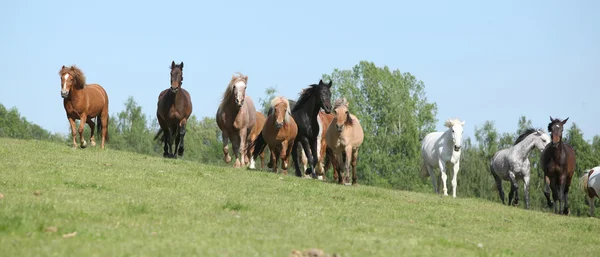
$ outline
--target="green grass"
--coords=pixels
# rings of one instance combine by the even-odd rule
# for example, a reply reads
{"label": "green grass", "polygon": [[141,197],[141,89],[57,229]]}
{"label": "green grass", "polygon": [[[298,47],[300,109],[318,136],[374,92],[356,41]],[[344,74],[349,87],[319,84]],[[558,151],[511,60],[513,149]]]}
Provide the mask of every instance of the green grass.
{"label": "green grass", "polygon": [[[330,254],[337,253],[345,257],[355,256],[596,256],[600,248],[598,233],[600,226],[598,219],[569,217],[505,206],[484,200],[447,197],[363,186],[350,187],[258,171],[210,166],[183,160],[174,160],[106,149],[93,148],[74,150],[63,144],[35,141],[0,139],[0,215],[0,256],[287,256],[295,249],[319,248]],[[77,231],[74,237],[62,236]]]}

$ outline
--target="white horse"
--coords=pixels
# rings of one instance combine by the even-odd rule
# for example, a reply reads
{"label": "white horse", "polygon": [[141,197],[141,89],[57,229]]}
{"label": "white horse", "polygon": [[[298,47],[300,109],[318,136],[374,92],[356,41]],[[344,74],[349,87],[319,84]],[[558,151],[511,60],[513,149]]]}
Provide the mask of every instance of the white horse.
{"label": "white horse", "polygon": [[511,189],[509,195],[509,205],[513,204],[512,200],[514,195],[514,205],[518,205],[518,184],[517,180],[523,180],[524,187],[525,209],[529,209],[529,196],[530,162],[528,158],[530,152],[536,147],[541,153],[551,140],[548,134],[543,131],[530,128],[521,133],[512,146],[508,148],[497,151],[493,156],[491,160],[490,169],[493,176],[503,204],[505,204],[505,196],[502,185],[502,180],[511,182]]}
{"label": "white horse", "polygon": [[588,199],[588,203],[590,207],[590,217],[594,217],[595,197],[600,198],[599,193],[600,195],[600,165],[591,169],[585,171],[580,178],[580,184],[582,189],[585,193]]}
{"label": "white horse", "polygon": [[435,194],[440,192],[439,191],[436,185],[436,180],[434,174],[434,167],[439,167],[443,185],[443,193],[445,197],[449,194],[447,192],[446,179],[447,181],[446,168],[449,163],[453,168],[453,176],[452,180],[453,192],[453,197],[456,198],[457,174],[459,170],[460,163],[461,149],[464,122],[457,119],[449,119],[445,121],[445,125],[449,129],[443,132],[433,132],[426,135],[422,142],[421,149],[421,155],[423,159],[423,171],[425,176],[430,176]]}

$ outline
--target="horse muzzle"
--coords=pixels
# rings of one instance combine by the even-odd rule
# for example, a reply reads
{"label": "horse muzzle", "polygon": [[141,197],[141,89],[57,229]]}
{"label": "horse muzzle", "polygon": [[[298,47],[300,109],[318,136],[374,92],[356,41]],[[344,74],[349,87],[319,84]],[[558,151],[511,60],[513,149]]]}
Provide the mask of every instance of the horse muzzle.
{"label": "horse muzzle", "polygon": [[343,128],[343,125],[337,125],[336,123],[336,127],[338,132],[342,132]]}
{"label": "horse muzzle", "polygon": [[461,146],[454,145],[454,151],[456,152],[460,151],[461,147]]}
{"label": "horse muzzle", "polygon": [[63,98],[67,98],[69,94],[69,92],[67,91],[61,91],[61,97]]}
{"label": "horse muzzle", "polygon": [[275,125],[276,129],[279,129],[283,127],[283,122],[279,123],[280,122],[276,122]]}
{"label": "horse muzzle", "polygon": [[243,107],[241,106],[245,103],[243,102],[245,101],[241,100],[236,99],[235,102],[238,107]]}
{"label": "horse muzzle", "polygon": [[170,87],[170,91],[174,93],[177,93],[179,89],[178,87],[176,88]]}

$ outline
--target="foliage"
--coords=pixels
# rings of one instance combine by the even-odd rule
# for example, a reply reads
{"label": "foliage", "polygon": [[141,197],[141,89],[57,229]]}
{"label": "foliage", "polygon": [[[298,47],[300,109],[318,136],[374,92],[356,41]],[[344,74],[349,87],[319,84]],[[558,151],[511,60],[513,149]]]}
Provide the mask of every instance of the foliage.
{"label": "foliage", "polygon": [[25,139],[48,140],[58,142],[64,142],[66,139],[64,135],[52,133],[33,123],[29,122],[26,118],[21,116],[16,107],[13,107],[7,110],[4,105],[0,104],[0,137],[7,137]]}

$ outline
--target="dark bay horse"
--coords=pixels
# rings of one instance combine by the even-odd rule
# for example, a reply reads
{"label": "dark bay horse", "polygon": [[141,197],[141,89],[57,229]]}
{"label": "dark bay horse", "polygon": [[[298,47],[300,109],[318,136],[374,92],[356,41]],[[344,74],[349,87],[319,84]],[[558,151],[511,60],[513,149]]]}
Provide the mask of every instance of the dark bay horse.
{"label": "dark bay horse", "polygon": [[[298,100],[292,109],[292,116],[297,124],[298,128],[298,134],[295,140],[292,150],[292,158],[294,162],[294,167],[296,171],[296,176],[302,177],[302,171],[300,167],[300,161],[301,157],[298,151],[300,145],[307,157],[310,168],[306,170],[306,174],[311,174],[313,178],[316,178],[315,168],[317,160],[317,138],[319,135],[318,113],[321,108],[328,114],[331,112],[331,93],[330,89],[332,85],[332,81],[326,84],[321,79],[318,84],[312,84],[308,87],[303,89]],[[256,148],[252,158],[256,158],[261,151],[260,149],[264,149],[264,138],[258,137],[255,142]]]}
{"label": "dark bay horse", "polygon": [[[102,134],[101,147],[103,149],[108,138],[108,121],[109,117],[108,108],[109,105],[107,92],[98,84],[86,84],[86,80],[82,71],[74,65],[70,67],[65,67],[64,64],[59,72],[61,80],[61,94],[65,111],[71,127],[73,142],[73,147],[77,149],[76,136],[78,130],[82,149],[88,145],[83,136],[84,126],[87,122],[91,130],[90,137],[91,145],[95,147],[96,143],[94,137],[94,129],[95,125],[92,119],[96,118],[98,132]],[[79,128],[76,131],[76,119],[80,120]]]}
{"label": "dark bay horse", "polygon": [[288,164],[288,158],[294,145],[294,141],[298,132],[297,126],[291,114],[291,108],[287,99],[284,97],[279,96],[274,98],[271,103],[274,110],[272,114],[268,116],[261,133],[264,139],[267,143],[271,152],[271,159],[274,160],[272,168],[273,168],[273,172],[277,173],[277,163],[280,158],[281,160],[281,166],[284,174],[287,174]]}
{"label": "dark bay horse", "polygon": [[248,76],[239,73],[233,75],[223,95],[223,98],[218,108],[216,115],[216,121],[218,126],[222,132],[223,147],[224,161],[227,163],[231,162],[231,158],[229,154],[228,140],[231,140],[234,153],[236,159],[233,167],[237,168],[248,163],[244,160],[246,156],[246,145],[250,140],[251,132],[256,123],[256,110],[252,98],[246,95]]}
{"label": "dark bay horse", "polygon": [[[547,145],[541,156],[541,165],[545,178],[545,187],[544,192],[549,208],[555,207],[553,212],[568,215],[569,211],[568,197],[569,189],[576,164],[576,158],[574,149],[568,144],[562,140],[563,127],[569,118],[563,120],[550,118],[551,121],[548,126],[548,130],[551,135],[551,143]],[[552,192],[553,201],[550,200],[550,189]],[[558,200],[558,204],[555,202]]]}
{"label": "dark bay horse", "polygon": [[170,88],[164,90],[159,94],[157,106],[157,117],[160,127],[158,132],[154,139],[156,140],[162,134],[161,140],[164,144],[164,150],[163,157],[176,158],[175,150],[172,148],[174,136],[175,138],[175,147],[179,156],[183,156],[184,152],[184,139],[186,132],[186,124],[192,112],[192,103],[190,95],[186,90],[182,88],[184,62],[182,62],[178,65],[172,60],[170,76]]}

